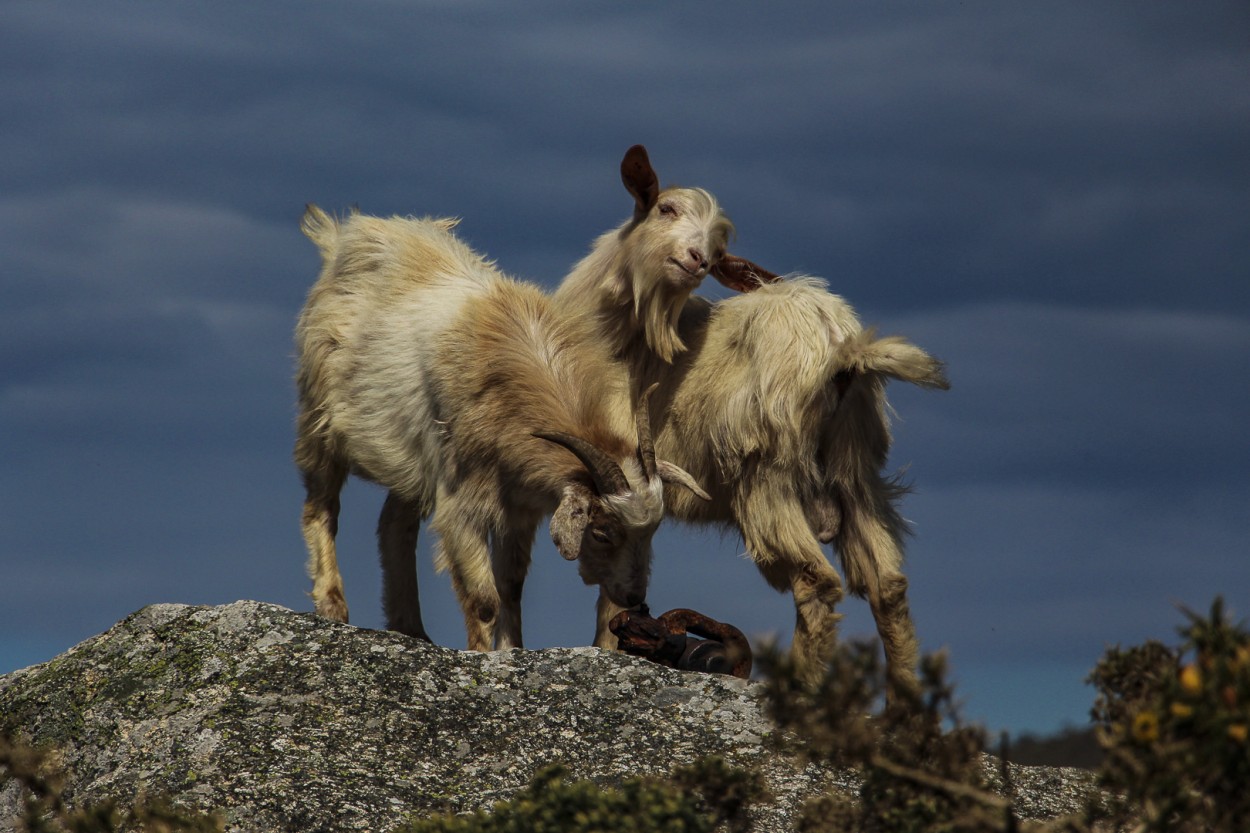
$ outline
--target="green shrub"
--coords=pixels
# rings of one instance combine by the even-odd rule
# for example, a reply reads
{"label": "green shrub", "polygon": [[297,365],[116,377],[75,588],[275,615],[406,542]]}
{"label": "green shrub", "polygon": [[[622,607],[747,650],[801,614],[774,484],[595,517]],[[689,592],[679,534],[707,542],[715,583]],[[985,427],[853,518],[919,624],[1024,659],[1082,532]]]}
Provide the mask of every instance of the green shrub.
{"label": "green shrub", "polygon": [[804,758],[833,766],[858,768],[864,777],[857,801],[840,795],[821,796],[807,804],[796,828],[804,833],[876,832],[1001,831],[1012,817],[1009,802],[988,791],[979,765],[985,740],[979,727],[962,726],[946,676],[945,658],[939,654],[922,659],[920,688],[875,716],[886,687],[886,675],[874,644],[867,642],[839,646],[820,683],[814,686],[806,683],[788,656],[766,649],[759,660],[767,678],[767,703],[771,717],[791,740],[789,747]]}
{"label": "green shrub", "polygon": [[1100,691],[1093,710],[1107,754],[1100,775],[1102,783],[1118,795],[1114,818],[1123,823],[1139,818],[1142,831],[1242,833],[1250,829],[1250,747],[1247,737],[1250,720],[1250,633],[1227,620],[1221,599],[1216,599],[1207,617],[1185,611],[1189,623],[1179,630],[1184,643],[1174,650],[1154,641],[1126,650],[1110,649],[1089,678]]}
{"label": "green shrub", "polygon": [[1104,753],[1098,781],[1109,793],[1090,796],[1082,813],[1044,823],[1020,823],[1007,800],[986,791],[978,761],[985,742],[980,730],[961,725],[940,655],[922,659],[922,689],[908,702],[897,703],[875,716],[885,685],[884,671],[872,644],[840,646],[820,686],[805,686],[786,656],[766,651],[768,698],[773,718],[795,738],[793,748],[808,759],[860,769],[864,779],[857,801],[826,795],[808,803],[797,829],[804,832],[877,831],[899,833],[1050,831],[1140,831],[1144,833],[1247,833],[1250,824],[1250,632],[1228,621],[1219,598],[1205,618],[1187,611],[1178,649],[1153,640],[1129,649],[1109,649],[1090,676],[1099,693],[1092,712]]}

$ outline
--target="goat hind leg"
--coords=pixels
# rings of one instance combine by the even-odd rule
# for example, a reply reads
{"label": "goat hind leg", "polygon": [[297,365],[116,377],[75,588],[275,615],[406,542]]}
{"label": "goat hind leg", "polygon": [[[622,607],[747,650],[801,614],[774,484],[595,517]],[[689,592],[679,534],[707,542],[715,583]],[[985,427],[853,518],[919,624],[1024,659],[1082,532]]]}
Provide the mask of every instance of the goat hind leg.
{"label": "goat hind leg", "polygon": [[347,623],[349,616],[340,572],[338,568],[335,542],[340,508],[339,493],[346,479],[347,471],[345,467],[331,463],[304,472],[306,494],[301,521],[302,532],[309,554],[308,571],[313,581],[312,596],[317,613],[331,620]]}
{"label": "goat hind leg", "polygon": [[919,689],[916,675],[918,644],[907,598],[908,582],[901,569],[903,559],[902,538],[903,522],[894,508],[889,488],[882,484],[862,492],[847,504],[842,527],[835,545],[841,558],[851,591],[857,596],[867,596],[885,656],[887,679],[887,701],[890,705],[910,701]]}
{"label": "goat hind leg", "polygon": [[837,606],[844,597],[843,585],[837,573],[826,561],[799,565],[791,577],[791,585],[796,607],[796,628],[793,647],[797,663],[809,679],[822,677],[833,655],[837,641],[837,630],[843,614],[837,612]]}
{"label": "goat hind leg", "polygon": [[426,641],[431,641],[424,628],[421,612],[416,564],[416,548],[420,524],[427,513],[418,502],[407,500],[392,491],[388,493],[379,517],[377,534],[383,581],[383,607],[388,629]]}
{"label": "goat hind leg", "polygon": [[817,537],[836,531],[838,505],[831,501],[823,505],[818,520],[809,515],[801,494],[796,493],[793,471],[762,465],[754,474],[754,488],[744,489],[735,501],[734,513],[748,551],[769,584],[780,591],[792,592],[796,610],[796,623],[791,653],[801,675],[810,683],[822,679],[836,643],[838,624],[842,616],[835,611],[844,594],[841,578],[828,561]]}
{"label": "goat hind leg", "polygon": [[805,680],[815,683],[822,677],[835,649],[838,625],[843,615],[835,610],[844,595],[842,583],[836,571],[824,559],[807,563],[776,561],[758,565],[770,585],[782,591],[789,590],[793,595],[796,612],[796,624],[791,650],[796,665]]}
{"label": "goat hind leg", "polygon": [[868,584],[868,599],[885,654],[888,680],[888,700],[892,704],[912,698],[920,691],[916,673],[918,658],[918,642],[906,595],[908,584],[906,577],[899,572],[879,576]]}

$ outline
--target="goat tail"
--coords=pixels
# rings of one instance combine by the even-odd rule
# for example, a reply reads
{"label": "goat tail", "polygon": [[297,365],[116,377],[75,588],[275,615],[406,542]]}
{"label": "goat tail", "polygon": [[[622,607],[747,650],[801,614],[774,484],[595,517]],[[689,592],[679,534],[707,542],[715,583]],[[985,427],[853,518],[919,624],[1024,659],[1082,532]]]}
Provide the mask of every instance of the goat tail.
{"label": "goat tail", "polygon": [[873,330],[865,330],[847,340],[843,347],[847,367],[863,373],[875,373],[928,388],[947,390],[950,386],[945,371],[945,364],[900,336],[877,337]]}
{"label": "goat tail", "polygon": [[314,203],[307,203],[300,225],[301,230],[318,248],[325,262],[333,259],[336,249],[339,227],[337,220],[328,214]]}

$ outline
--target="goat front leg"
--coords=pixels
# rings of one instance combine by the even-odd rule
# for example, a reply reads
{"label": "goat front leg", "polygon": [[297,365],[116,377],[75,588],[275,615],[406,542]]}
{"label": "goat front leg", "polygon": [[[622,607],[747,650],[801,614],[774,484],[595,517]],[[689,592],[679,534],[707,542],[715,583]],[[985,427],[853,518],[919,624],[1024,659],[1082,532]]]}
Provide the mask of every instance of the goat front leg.
{"label": "goat front leg", "polygon": [[431,641],[424,627],[421,612],[416,564],[416,550],[420,524],[427,512],[418,502],[407,500],[391,490],[386,497],[379,519],[377,533],[383,581],[383,607],[388,629],[426,641]]}
{"label": "goat front leg", "polygon": [[450,570],[453,585],[464,616],[468,650],[489,651],[493,646],[493,638],[500,605],[500,598],[496,586],[485,532],[466,525],[463,520],[464,514],[452,510],[446,523],[439,522],[446,503],[440,498],[433,525],[440,537],[435,565]]}
{"label": "goat front leg", "polygon": [[619,641],[617,637],[609,628],[609,623],[619,613],[627,609],[611,601],[601,587],[596,608],[596,627],[593,645],[604,650],[615,651],[619,649]]}
{"label": "goat front leg", "polygon": [[521,605],[524,583],[531,561],[531,553],[537,526],[533,524],[520,529],[512,529],[495,537],[492,550],[492,562],[500,603],[495,639],[495,649],[502,650],[523,647]]}

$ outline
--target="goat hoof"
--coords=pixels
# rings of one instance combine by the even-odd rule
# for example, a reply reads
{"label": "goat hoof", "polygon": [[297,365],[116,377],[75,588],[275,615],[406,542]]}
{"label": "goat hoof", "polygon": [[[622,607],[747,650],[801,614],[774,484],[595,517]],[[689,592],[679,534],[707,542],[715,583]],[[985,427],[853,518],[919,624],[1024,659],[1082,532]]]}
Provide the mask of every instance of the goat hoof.
{"label": "goat hoof", "polygon": [[316,613],[325,618],[345,624],[349,622],[348,608],[341,591],[337,589],[333,589],[322,598],[317,600],[315,606]]}

